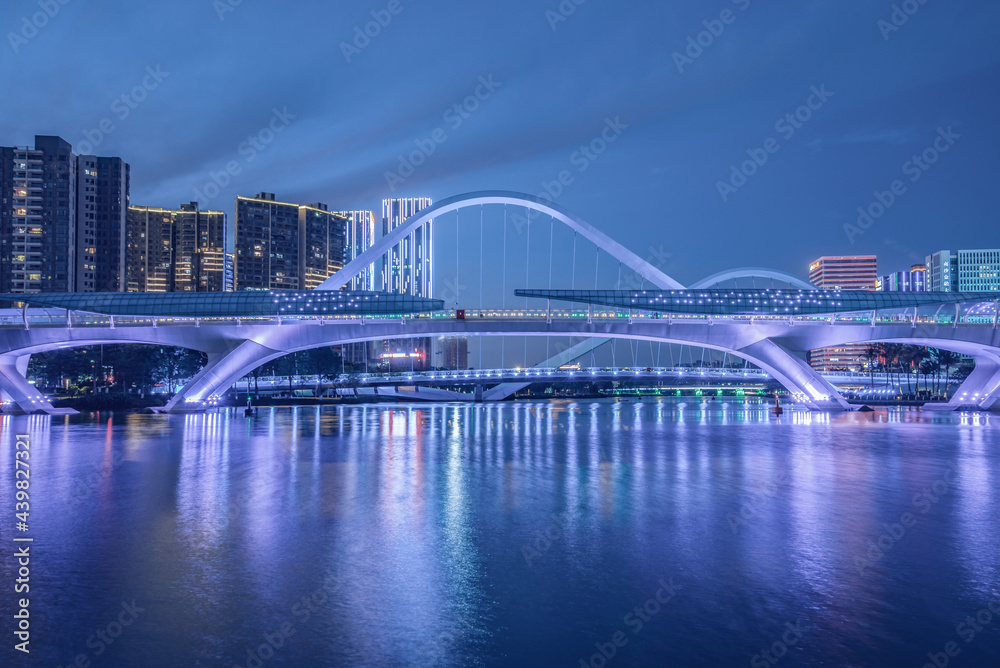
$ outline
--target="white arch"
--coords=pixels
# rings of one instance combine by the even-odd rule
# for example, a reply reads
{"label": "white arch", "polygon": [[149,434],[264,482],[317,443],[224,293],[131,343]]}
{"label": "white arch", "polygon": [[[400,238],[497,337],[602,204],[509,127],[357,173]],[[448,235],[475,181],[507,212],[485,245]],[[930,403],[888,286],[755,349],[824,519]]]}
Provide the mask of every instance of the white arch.
{"label": "white arch", "polygon": [[751,267],[752,268],[742,268],[723,271],[702,279],[689,287],[693,289],[707,289],[718,285],[726,281],[743,278],[760,278],[778,280],[804,290],[818,290],[819,288],[790,273],[772,269]]}
{"label": "white arch", "polygon": [[402,241],[407,235],[428,221],[446,213],[471,206],[489,204],[508,204],[525,207],[553,217],[566,225],[607,252],[654,285],[662,289],[685,289],[682,284],[662,272],[623,246],[567,210],[550,201],[526,194],[503,191],[483,191],[456,196],[442,201],[414,215],[328,279],[316,289],[321,290],[339,290]]}

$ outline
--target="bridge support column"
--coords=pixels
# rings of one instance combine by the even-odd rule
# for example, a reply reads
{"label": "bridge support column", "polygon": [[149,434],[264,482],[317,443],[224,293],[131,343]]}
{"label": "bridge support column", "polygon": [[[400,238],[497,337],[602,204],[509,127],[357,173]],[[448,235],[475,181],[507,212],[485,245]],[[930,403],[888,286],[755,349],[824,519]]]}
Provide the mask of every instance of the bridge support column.
{"label": "bridge support column", "polygon": [[30,359],[30,355],[0,354],[0,395],[5,403],[3,411],[10,414],[27,414],[41,412],[54,415],[77,414],[74,409],[56,409],[46,397],[27,381],[25,376]]}
{"label": "bridge support column", "polygon": [[769,373],[804,404],[812,410],[852,410],[850,405],[833,385],[826,380],[805,361],[771,339],[766,339],[736,351]]}
{"label": "bridge support column", "polygon": [[986,411],[1000,412],[1000,358],[995,358],[991,356],[974,356],[976,365],[973,371],[956,391],[949,402],[938,404],[925,404],[923,410],[950,411],[958,410],[961,406],[975,406]]}
{"label": "bridge support column", "polygon": [[476,384],[475,387],[474,401],[477,403],[481,403],[484,401],[483,394],[483,384]]}
{"label": "bridge support column", "polygon": [[228,389],[243,375],[281,353],[253,341],[243,340],[234,343],[234,347],[227,352],[210,354],[207,365],[179,392],[169,401],[163,411],[169,413],[199,412],[207,409],[210,405],[207,401],[214,393]]}

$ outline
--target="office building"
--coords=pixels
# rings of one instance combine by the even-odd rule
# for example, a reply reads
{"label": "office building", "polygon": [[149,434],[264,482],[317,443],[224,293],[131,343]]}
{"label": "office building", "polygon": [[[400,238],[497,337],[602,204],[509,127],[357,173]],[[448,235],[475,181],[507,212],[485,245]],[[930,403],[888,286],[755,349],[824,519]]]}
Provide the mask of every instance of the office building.
{"label": "office building", "polygon": [[[433,221],[428,221],[417,229],[411,232],[395,246],[383,257],[382,276],[382,285],[385,292],[425,297],[431,297],[433,290]],[[382,236],[386,236],[408,219],[433,204],[431,198],[383,199]]]}
{"label": "office building", "polygon": [[958,257],[950,251],[940,251],[925,257],[925,264],[927,268],[927,290],[934,292],[948,292],[957,291]]}
{"label": "office building", "polygon": [[195,201],[173,210],[140,206],[129,207],[126,228],[126,280],[128,292],[216,292],[225,290],[225,253],[227,218],[223,211],[203,211]]}
{"label": "office building", "polygon": [[928,272],[928,290],[949,292],[1000,291],[1000,249],[953,250],[942,250],[927,256],[926,261]]}
{"label": "office building", "polygon": [[328,211],[326,205],[319,203],[304,205],[279,202],[272,193],[260,193],[254,197],[238,197],[236,201],[236,217],[234,259],[235,286],[236,290],[268,290],[273,289],[306,290],[315,288],[343,266],[346,229],[346,217]]}
{"label": "office building", "polygon": [[[877,266],[877,256],[824,256],[811,263],[809,267],[809,281],[821,290],[875,290],[878,279]],[[819,349],[808,352],[808,361],[813,368],[821,373],[841,370],[862,371],[865,363],[864,356],[866,346],[862,344],[846,344],[839,346]]]}
{"label": "office building", "polygon": [[0,253],[5,260],[0,266],[0,290],[7,292],[113,292],[126,290],[126,223],[130,184],[129,165],[119,158],[75,155],[69,142],[54,136],[36,136],[34,148],[0,147]]}
{"label": "office building", "polygon": [[811,263],[809,267],[809,282],[821,289],[830,290],[874,290],[878,276],[877,269],[877,257],[870,255],[865,256],[824,256]]}
{"label": "office building", "polygon": [[923,292],[927,290],[926,284],[927,268],[925,265],[913,265],[909,271],[895,272],[891,274],[879,277],[876,286],[876,291],[896,292]]}

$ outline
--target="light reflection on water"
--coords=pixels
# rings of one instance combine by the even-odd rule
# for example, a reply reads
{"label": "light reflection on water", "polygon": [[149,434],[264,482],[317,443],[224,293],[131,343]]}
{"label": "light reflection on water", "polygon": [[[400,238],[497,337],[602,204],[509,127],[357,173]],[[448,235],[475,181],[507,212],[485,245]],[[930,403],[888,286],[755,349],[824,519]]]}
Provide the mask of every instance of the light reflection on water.
{"label": "light reflection on water", "polygon": [[[259,417],[247,420],[237,411],[184,416],[120,415],[0,417],[2,488],[11,487],[14,434],[30,433],[32,441],[32,659],[48,665],[70,664],[78,653],[111,666],[246,665],[249,650],[281,640],[263,665],[329,666],[464,665],[580,666],[621,630],[628,642],[607,665],[746,665],[792,622],[806,630],[780,665],[921,665],[956,637],[955,624],[1000,596],[1000,458],[996,416],[887,411],[863,414],[789,413],[774,419],[767,404],[649,402],[581,402],[261,408]],[[132,599],[146,611],[98,658],[86,641]],[[973,642],[961,642],[963,665],[989,665],[1000,646],[1000,617]],[[624,620],[670,577],[682,588],[637,632]],[[908,511],[918,521],[870,562],[870,547]],[[955,482],[923,514],[914,500],[949,473]],[[5,492],[0,510],[12,517],[13,494]],[[12,593],[3,590],[4,610],[12,609]],[[285,624],[292,637],[273,635]]]}

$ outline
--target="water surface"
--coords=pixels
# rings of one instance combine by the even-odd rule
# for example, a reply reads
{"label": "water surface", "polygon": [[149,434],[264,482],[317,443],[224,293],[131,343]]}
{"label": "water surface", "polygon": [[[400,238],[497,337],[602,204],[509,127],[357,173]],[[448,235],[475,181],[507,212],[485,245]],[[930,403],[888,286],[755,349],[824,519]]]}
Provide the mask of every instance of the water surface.
{"label": "water surface", "polygon": [[[996,416],[926,414],[908,410],[862,414],[790,413],[777,420],[761,405],[568,402],[489,405],[404,405],[263,409],[255,420],[232,411],[181,417],[131,414],[0,418],[0,502],[4,565],[1,665],[71,665],[79,654],[96,666],[718,666],[922,666],[948,647],[960,650],[948,665],[976,667],[1000,664],[1000,608],[1000,432]],[[31,653],[29,664],[13,648],[14,434],[31,437]],[[985,610],[991,619],[977,627],[959,624]]]}

